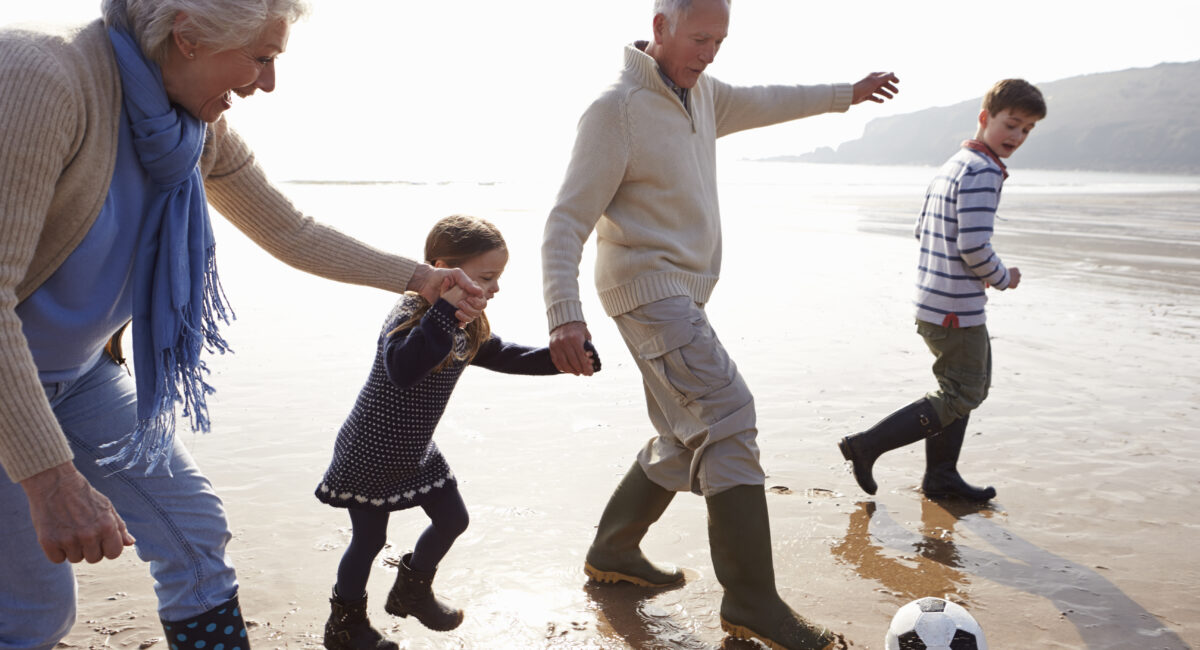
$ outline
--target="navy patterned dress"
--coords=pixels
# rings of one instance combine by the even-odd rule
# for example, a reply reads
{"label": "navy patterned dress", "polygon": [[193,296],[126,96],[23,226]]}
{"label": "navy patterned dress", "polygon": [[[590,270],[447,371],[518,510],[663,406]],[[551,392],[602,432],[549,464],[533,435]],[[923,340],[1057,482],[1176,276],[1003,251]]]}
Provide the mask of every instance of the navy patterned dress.
{"label": "navy patterned dress", "polygon": [[[409,319],[425,301],[414,295],[405,295],[399,300],[384,322],[370,374],[337,438],[333,459],[314,495],[321,501],[335,507],[369,508],[390,511],[411,508],[436,498],[440,491],[457,485],[456,478],[432,437],[449,398],[466,364],[458,360],[433,373],[452,350],[466,351],[466,335],[457,325],[454,306],[440,299],[415,325],[388,338],[386,334]],[[535,348],[504,342],[494,335],[480,347],[471,364],[510,374],[543,375],[558,374],[547,347]]]}

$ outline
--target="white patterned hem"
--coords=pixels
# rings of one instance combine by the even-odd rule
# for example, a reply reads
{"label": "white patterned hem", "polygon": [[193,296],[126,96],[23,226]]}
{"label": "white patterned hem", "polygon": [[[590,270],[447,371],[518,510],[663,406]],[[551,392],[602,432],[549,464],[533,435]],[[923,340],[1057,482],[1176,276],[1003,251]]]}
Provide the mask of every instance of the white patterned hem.
{"label": "white patterned hem", "polygon": [[398,505],[401,501],[408,502],[414,501],[418,494],[423,495],[427,494],[434,489],[444,487],[447,481],[455,478],[453,471],[449,471],[444,477],[416,489],[407,491],[384,498],[371,498],[349,492],[336,493],[323,481],[318,490],[323,494],[327,494],[331,499],[344,502],[354,502],[364,505],[368,504],[378,507],[386,505]]}

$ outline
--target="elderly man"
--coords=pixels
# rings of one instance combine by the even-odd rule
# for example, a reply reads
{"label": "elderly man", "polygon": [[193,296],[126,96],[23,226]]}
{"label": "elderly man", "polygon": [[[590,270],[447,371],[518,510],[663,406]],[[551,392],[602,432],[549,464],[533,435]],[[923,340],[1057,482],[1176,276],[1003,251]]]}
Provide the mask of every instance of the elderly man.
{"label": "elderly man", "polygon": [[810,624],[783,602],[776,592],[762,467],[757,446],[755,408],[752,395],[707,320],[704,307],[720,275],[721,243],[715,169],[715,138],[731,133],[833,111],[864,101],[882,102],[896,91],[897,78],[890,73],[873,73],[853,85],[734,87],[706,75],[729,29],[729,0],[656,0],[652,41],[628,45],[622,74],[583,114],[565,179],[544,231],[543,267],[552,356],[560,371],[591,375],[583,341],[590,339],[579,296],[578,271],[583,247],[593,228],[597,233],[596,283],[602,306],[615,321],[642,374],[650,419],[657,431],[612,495],[586,558],[585,571],[593,580],[663,587],[683,580],[681,570],[650,563],[639,549],[640,541],[678,491],[701,493],[707,502],[712,562],[725,592],[721,606],[722,628],[734,636],[760,639],[775,648],[824,648],[837,637]]}

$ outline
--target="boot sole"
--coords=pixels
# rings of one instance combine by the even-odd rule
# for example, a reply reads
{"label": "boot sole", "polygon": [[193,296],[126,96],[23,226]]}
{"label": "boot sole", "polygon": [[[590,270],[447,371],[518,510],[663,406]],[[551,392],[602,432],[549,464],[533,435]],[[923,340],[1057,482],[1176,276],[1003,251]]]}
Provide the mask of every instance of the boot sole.
{"label": "boot sole", "polygon": [[[788,650],[787,648],[756,632],[747,627],[730,623],[722,616],[720,619],[722,630],[728,635],[738,639],[758,641],[772,650]],[[837,640],[834,640],[819,650],[838,650],[839,644]]]}
{"label": "boot sole", "polygon": [[966,494],[961,492],[948,490],[929,490],[922,488],[922,492],[926,498],[933,500],[955,500],[973,503],[986,503],[996,498],[996,491],[991,488],[985,489],[978,496]]}
{"label": "boot sole", "polygon": [[655,583],[640,577],[625,573],[613,571],[602,571],[585,562],[584,572],[589,578],[598,582],[612,584],[623,582],[628,582],[641,587],[665,587],[675,585],[683,582],[684,576],[681,570],[677,578],[667,582]]}
{"label": "boot sole", "polygon": [[431,625],[411,612],[402,610],[385,605],[385,611],[391,615],[406,618],[411,615],[415,618],[424,626],[428,629],[435,631],[450,631],[460,626],[464,619],[464,612],[458,609],[458,616],[452,625],[446,626],[437,626]]}

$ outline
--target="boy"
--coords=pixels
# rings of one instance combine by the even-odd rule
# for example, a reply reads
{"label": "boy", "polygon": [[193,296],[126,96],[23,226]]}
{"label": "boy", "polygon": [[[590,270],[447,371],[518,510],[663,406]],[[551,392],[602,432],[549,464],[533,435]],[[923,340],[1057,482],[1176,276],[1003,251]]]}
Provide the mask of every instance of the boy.
{"label": "boy", "polygon": [[1019,148],[1037,121],[1046,116],[1046,105],[1038,88],[1021,79],[1006,79],[995,84],[985,95],[975,138],[964,142],[961,149],[944,164],[928,188],[915,233],[921,243],[915,304],[917,330],[935,357],[933,371],[940,388],[885,418],[867,431],[843,438],[838,445],[845,459],[851,461],[857,483],[870,495],[878,488],[872,476],[872,465],[882,453],[925,439],[926,469],[921,488],[928,498],[958,497],[983,503],[997,495],[993,487],[979,488],[966,483],[955,469],[970,413],[986,399],[991,377],[991,349],[985,322],[986,288],[1016,289],[1022,276],[1016,267],[1006,268],[990,244],[1002,184],[1008,173],[1002,160]]}

